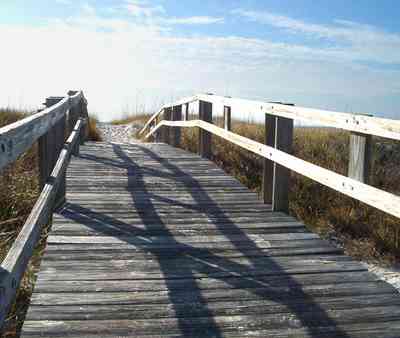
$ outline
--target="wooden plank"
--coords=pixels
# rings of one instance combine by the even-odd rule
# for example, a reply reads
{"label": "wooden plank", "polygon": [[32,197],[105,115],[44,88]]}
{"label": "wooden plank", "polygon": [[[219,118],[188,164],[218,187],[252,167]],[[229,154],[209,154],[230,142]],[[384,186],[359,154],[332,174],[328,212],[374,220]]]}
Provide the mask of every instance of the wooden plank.
{"label": "wooden plank", "polygon": [[44,260],[58,261],[69,260],[96,260],[94,261],[121,259],[123,260],[136,259],[146,260],[151,259],[158,259],[161,254],[164,259],[173,258],[185,254],[196,254],[196,257],[215,257],[238,258],[268,257],[314,255],[342,254],[344,250],[328,246],[313,247],[275,248],[259,248],[255,249],[250,246],[243,248],[239,251],[236,249],[229,249],[223,250],[218,248],[217,250],[210,249],[204,250],[196,250],[196,248],[171,248],[162,250],[158,249],[150,250],[135,250],[131,247],[130,249],[122,249],[109,247],[103,250],[91,250],[91,248],[76,250],[47,250]]}
{"label": "wooden plank", "polygon": [[[274,286],[262,287],[257,278],[252,286],[252,281],[248,279],[245,285],[245,278],[237,279],[225,279],[226,284],[232,284],[228,287],[219,289],[211,288],[202,289],[201,295],[186,288],[172,289],[168,289],[158,291],[150,290],[138,292],[120,292],[114,290],[110,292],[89,292],[85,293],[77,292],[57,292],[51,293],[45,292],[35,293],[32,298],[32,302],[37,306],[46,306],[50,305],[57,306],[94,305],[108,305],[129,304],[133,305],[148,304],[168,304],[171,302],[169,293],[174,291],[176,298],[176,304],[188,304],[198,302],[200,298],[208,302],[228,302],[233,300],[248,301],[265,301],[265,303],[287,303],[291,301],[296,302],[302,301],[306,306],[308,302],[314,304],[314,298],[331,298],[329,299],[346,297],[390,295],[399,305],[400,297],[396,297],[396,291],[380,282],[349,283],[295,286],[295,284],[282,286]],[[194,283],[190,280],[186,280],[186,287]],[[307,294],[309,300],[305,299],[305,294]],[[168,287],[169,281],[166,281]]]}
{"label": "wooden plank", "polygon": [[167,243],[169,242],[174,243],[179,242],[183,243],[202,242],[206,242],[237,241],[241,240],[246,241],[253,240],[255,243],[260,242],[266,242],[275,240],[310,239],[318,238],[318,236],[312,233],[289,233],[285,234],[250,235],[247,236],[243,235],[233,235],[228,238],[224,236],[214,236],[210,238],[206,236],[198,236],[192,240],[192,238],[188,239],[187,236],[176,236],[172,239],[165,238],[164,236],[150,236],[147,238],[138,238],[135,236],[99,236],[94,238],[85,236],[54,236],[50,235],[48,239],[48,243],[67,243],[76,244],[89,242],[98,244],[107,243],[119,244],[124,243],[136,243],[139,245],[145,241],[149,241],[154,244],[159,243]]}
{"label": "wooden plank", "polygon": [[322,184],[369,205],[396,217],[400,217],[400,197],[390,193],[381,190],[313,164],[281,151],[228,131],[201,120],[193,120],[191,121],[180,121],[182,122],[163,121],[157,126],[160,127],[164,125],[186,127],[198,127],[242,147],[243,148],[279,164],[304,176],[312,179]]}
{"label": "wooden plank", "polygon": [[280,313],[287,313],[293,311],[301,312],[312,311],[329,311],[333,308],[337,311],[348,309],[360,309],[361,312],[365,307],[400,306],[400,298],[390,295],[368,295],[348,297],[327,298],[325,297],[316,297],[312,300],[319,305],[307,303],[303,299],[293,298],[283,303],[276,301],[266,299],[256,300],[226,300],[219,302],[210,302],[205,308],[202,304],[196,303],[182,303],[175,305],[173,309],[170,304],[136,304],[100,305],[86,305],[54,306],[50,305],[32,306],[30,310],[29,320],[80,320],[83,316],[88,320],[112,320],[131,319],[174,318],[177,313],[185,313],[187,317],[217,316],[256,315],[264,314],[269,315]]}
{"label": "wooden plank", "polygon": [[254,243],[247,241],[243,241],[239,242],[235,241],[209,242],[195,242],[188,245],[184,243],[154,243],[147,241],[139,244],[131,243],[101,243],[83,242],[71,244],[72,243],[57,243],[49,242],[46,250],[59,252],[63,250],[79,252],[83,250],[89,250],[95,252],[106,250],[129,250],[149,252],[156,252],[170,250],[182,250],[182,253],[195,251],[199,254],[203,253],[206,254],[217,252],[222,252],[228,250],[234,250],[245,251],[253,249],[262,251],[265,250],[285,248],[288,249],[302,247],[306,247],[313,248],[323,246],[328,247],[332,247],[329,243],[318,238],[314,239],[296,240],[285,240],[263,241],[258,242],[255,248]]}
{"label": "wooden plank", "polygon": [[[136,292],[185,290],[192,281],[189,279],[153,280],[149,279],[141,280],[104,280],[80,281],[72,280],[68,281],[62,280],[58,281],[42,279],[39,275],[38,281],[35,286],[35,293],[47,293],[68,292],[72,293],[91,292]],[[345,273],[339,272],[322,274],[318,273],[310,274],[293,274],[289,276],[285,275],[267,276],[257,276],[257,282],[269,287],[301,288],[310,285],[318,286],[346,284],[352,283],[356,284],[371,283],[379,281],[378,277],[371,273],[363,271],[357,271],[350,273]],[[199,290],[231,289],[244,288],[251,289],[257,285],[250,282],[245,278],[236,277],[218,278],[207,277],[196,281]],[[392,293],[387,294],[393,298]],[[231,281],[230,278],[236,278]]]}

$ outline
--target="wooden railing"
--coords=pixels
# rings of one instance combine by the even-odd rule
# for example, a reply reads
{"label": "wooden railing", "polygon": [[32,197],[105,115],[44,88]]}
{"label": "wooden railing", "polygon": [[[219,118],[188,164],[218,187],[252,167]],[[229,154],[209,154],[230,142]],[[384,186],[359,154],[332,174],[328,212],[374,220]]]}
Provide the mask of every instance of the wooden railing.
{"label": "wooden railing", "polygon": [[[294,171],[313,180],[394,216],[400,217],[400,197],[368,185],[369,169],[370,169],[371,135],[400,140],[400,121],[374,117],[368,115],[343,113],[298,107],[291,104],[274,103],[255,101],[205,94],[201,94],[163,106],[156,114],[151,117],[140,132],[143,135],[150,128],[146,138],[155,135],[156,140],[176,146],[180,145],[180,127],[199,128],[199,143],[198,148],[201,156],[211,158],[211,135],[215,135],[263,157],[264,161],[263,180],[263,194],[264,202],[271,205],[273,210],[287,212],[289,204],[288,196],[290,171]],[[293,134],[293,120],[307,121],[350,131],[350,155],[348,177],[344,176],[291,155]],[[231,109],[239,109],[243,111],[259,114],[265,114],[265,144],[263,144],[231,132]],[[213,104],[223,107],[224,119],[224,129],[212,124]],[[198,103],[199,120],[189,120],[189,104]]]}
{"label": "wooden railing", "polygon": [[53,210],[65,201],[65,172],[71,156],[79,154],[79,144],[82,144],[87,137],[87,103],[82,92],[70,91],[66,97],[48,97],[45,104],[47,108],[26,118],[0,129],[0,171],[13,162],[38,141],[39,171],[40,175],[39,179],[41,192],[30,214],[0,267],[0,325],[2,325],[14,300],[20,283],[40,236],[42,227],[50,222]]}

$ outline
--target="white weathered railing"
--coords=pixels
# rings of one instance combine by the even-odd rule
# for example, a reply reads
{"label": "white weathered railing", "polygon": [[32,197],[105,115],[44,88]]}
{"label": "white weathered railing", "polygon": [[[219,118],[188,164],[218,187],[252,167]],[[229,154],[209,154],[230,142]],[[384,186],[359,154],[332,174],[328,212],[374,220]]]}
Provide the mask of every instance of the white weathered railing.
{"label": "white weathered railing", "polygon": [[[211,144],[211,135],[215,135],[263,157],[264,161],[263,184],[263,195],[265,203],[271,204],[273,210],[288,211],[289,202],[288,197],[290,170],[294,171],[333,189],[392,215],[400,218],[400,197],[368,185],[370,153],[371,149],[371,135],[400,140],[400,121],[369,116],[343,113],[298,107],[290,105],[247,100],[203,94],[177,101],[171,105],[166,105],[158,112],[152,116],[141,132],[143,134],[147,128],[151,128],[145,138],[155,134],[158,140],[176,146],[180,145],[180,127],[199,128],[199,154],[210,159],[212,153]],[[348,177],[344,176],[291,155],[293,132],[293,122],[294,120],[311,121],[346,130],[351,131],[349,167]],[[265,144],[260,143],[231,132],[231,110],[240,107],[241,111],[265,114]],[[224,129],[212,124],[213,103],[224,107]],[[199,120],[188,121],[188,104],[199,101]],[[163,113],[164,120],[156,123]],[[182,120],[182,106],[184,111],[184,119]]]}
{"label": "white weathered railing", "polygon": [[[0,170],[17,159],[22,154],[29,149],[35,142],[39,141],[39,165],[41,193],[24,225],[0,267],[0,325],[2,325],[14,300],[20,283],[40,236],[42,226],[49,223],[53,210],[65,201],[65,173],[71,154],[79,155],[79,144],[85,141],[87,134],[87,103],[82,92],[69,92],[67,97],[51,97],[46,100],[46,109],[0,129]],[[69,133],[68,139],[64,136]]]}

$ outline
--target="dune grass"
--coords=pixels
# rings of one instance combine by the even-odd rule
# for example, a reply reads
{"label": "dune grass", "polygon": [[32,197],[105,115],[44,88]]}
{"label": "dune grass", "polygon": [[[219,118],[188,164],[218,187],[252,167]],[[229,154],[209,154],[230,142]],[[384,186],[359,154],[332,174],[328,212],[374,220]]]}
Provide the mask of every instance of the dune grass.
{"label": "dune grass", "polygon": [[[0,259],[3,260],[10,248],[31,211],[35,202],[39,195],[38,168],[38,157],[37,146],[36,144],[19,158],[19,159],[0,172]],[[19,288],[16,300],[7,319],[2,337],[17,337],[23,321],[28,305],[33,286],[35,274],[34,273],[37,269],[47,236],[49,230],[49,226],[44,226],[42,230],[41,238],[36,248],[33,256]],[[31,112],[25,112],[12,109],[0,109],[0,128],[28,116]],[[97,118],[89,117],[89,140],[98,141],[102,139],[96,127]]]}
{"label": "dune grass", "polygon": [[90,116],[89,118],[88,131],[88,140],[93,141],[102,141],[102,137],[97,127],[98,120],[97,117],[93,116]]}
{"label": "dune grass", "polygon": [[[357,258],[368,260],[378,260],[383,263],[394,262],[400,258],[400,238],[399,234],[400,226],[398,219],[346,196],[296,173],[292,173],[290,181],[290,213],[323,237],[334,237],[342,243],[347,253]],[[349,148],[349,133],[328,128],[295,128],[294,132],[293,155],[341,174],[347,175],[347,171]],[[262,161],[260,157],[219,138],[214,136],[212,140],[213,160],[228,173],[236,177],[245,185],[255,191],[260,192],[262,181]],[[376,187],[400,195],[400,142],[373,138],[373,162],[372,166],[370,184]],[[264,126],[256,123],[245,123],[238,121],[233,121],[232,126],[234,132],[262,143],[264,139]],[[183,129],[182,136],[182,147],[193,152],[197,152],[197,129]]]}
{"label": "dune grass", "polygon": [[139,124],[144,124],[148,119],[151,115],[146,113],[143,113],[139,114],[126,114],[120,119],[116,119],[111,121],[110,123],[114,125],[122,125],[134,123]]}

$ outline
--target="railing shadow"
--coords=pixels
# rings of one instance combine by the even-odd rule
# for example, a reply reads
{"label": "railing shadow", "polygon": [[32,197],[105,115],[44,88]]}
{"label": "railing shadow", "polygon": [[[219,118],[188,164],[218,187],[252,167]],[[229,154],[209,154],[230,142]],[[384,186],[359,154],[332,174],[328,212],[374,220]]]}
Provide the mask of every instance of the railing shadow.
{"label": "railing shadow", "polygon": [[[247,234],[234,223],[224,211],[209,195],[195,178],[171,162],[144,146],[134,145],[140,148],[144,155],[151,159],[170,172],[169,177],[179,178],[193,198],[195,205],[205,203],[210,207],[206,210],[202,210],[208,218],[215,220],[216,228],[229,240],[233,247],[247,259],[249,265],[242,264],[226,257],[220,256],[205,248],[191,246],[177,241],[159,214],[157,208],[153,201],[157,200],[170,204],[176,204],[186,208],[196,208],[195,206],[159,196],[148,190],[144,178],[146,173],[155,176],[162,174],[153,169],[143,168],[132,160],[124,151],[121,146],[113,144],[113,151],[121,161],[116,161],[118,165],[127,169],[128,181],[128,190],[131,195],[133,206],[145,226],[144,230],[136,228],[132,225],[101,213],[90,210],[78,205],[69,203],[67,208],[73,211],[64,215],[107,235],[114,233],[118,229],[122,239],[128,243],[141,247],[156,257],[164,277],[171,303],[174,309],[182,335],[188,337],[201,332],[201,336],[223,337],[221,332],[198,284],[195,273],[219,279],[233,288],[245,288],[262,300],[272,301],[283,304],[301,325],[307,330],[309,335],[316,338],[321,335],[320,326],[334,328],[335,336],[348,337],[346,333],[338,327],[336,323],[322,307],[303,291],[302,285],[290,277],[274,259],[266,255]],[[158,224],[163,235],[168,237],[171,243],[181,251],[179,265],[176,266],[163,257],[162,251],[150,249],[148,240],[141,239],[141,236],[148,236],[147,226],[150,229],[153,224]],[[196,300],[198,316],[207,318],[200,327],[194,329],[190,322],[184,318],[188,314],[182,306],[182,292],[174,288],[173,280],[180,277],[185,276],[185,289],[191,291],[191,299]],[[267,274],[280,274],[286,278],[286,284],[290,289],[284,295],[268,282]],[[240,246],[233,236],[233,228],[236,237],[238,233],[242,237]],[[302,300],[301,306],[295,302],[290,301],[292,296]],[[135,194],[135,189],[141,192],[140,202]],[[91,213],[90,221],[86,222],[84,215]],[[106,224],[112,224],[108,232]],[[190,193],[196,187],[196,193]],[[225,224],[221,228],[218,224]],[[293,318],[286,320],[293,322]],[[111,165],[111,160],[106,162]],[[95,157],[90,159],[96,161]]]}

